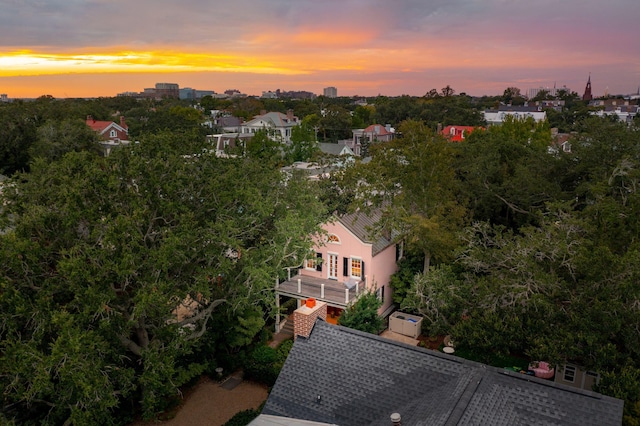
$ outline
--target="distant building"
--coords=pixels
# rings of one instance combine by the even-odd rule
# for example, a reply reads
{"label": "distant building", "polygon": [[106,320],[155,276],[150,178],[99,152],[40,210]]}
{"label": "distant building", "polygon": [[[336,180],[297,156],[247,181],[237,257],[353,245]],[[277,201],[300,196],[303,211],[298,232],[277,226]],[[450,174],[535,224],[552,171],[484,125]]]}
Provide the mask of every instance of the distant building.
{"label": "distant building", "polygon": [[481,127],[467,126],[453,125],[449,125],[439,132],[452,142],[462,142],[469,134],[478,129],[484,129]]}
{"label": "distant building", "polygon": [[156,83],[155,88],[155,98],[179,98],[180,92],[179,85],[174,83]]}
{"label": "distant building", "polygon": [[568,87],[564,86],[558,89],[555,85],[552,87],[545,87],[533,88],[529,89],[528,94],[528,98],[531,99],[535,97],[541,92],[545,91],[546,92],[552,97],[556,97],[559,91],[562,90],[566,92],[566,93],[570,93],[570,91]]}
{"label": "distant building", "polygon": [[8,95],[6,94],[0,94],[0,102],[9,102]]}
{"label": "distant building", "polygon": [[179,91],[179,98],[182,100],[195,100],[196,98],[196,90],[192,88],[180,88]]}
{"label": "distant building", "polygon": [[286,98],[291,99],[313,99],[317,96],[314,93],[306,91],[281,91],[279,89],[275,92],[278,98],[282,99]]}
{"label": "distant building", "polygon": [[139,97],[140,95],[140,93],[138,92],[127,91],[119,93],[115,96],[120,97]]}
{"label": "distant building", "polygon": [[325,97],[332,98],[336,98],[337,96],[337,88],[335,87],[327,87],[323,89],[323,94]]}
{"label": "distant building", "polygon": [[590,101],[593,99],[592,90],[590,79],[590,74],[585,88],[584,95],[583,93],[582,100],[585,101]]}
{"label": "distant building", "polygon": [[112,121],[104,121],[96,120],[89,114],[86,119],[86,125],[88,126],[98,134],[102,140],[100,143],[103,148],[105,156],[108,156],[113,149],[120,146],[129,144],[128,135],[128,127],[123,116],[120,117],[119,124]]}
{"label": "distant building", "polygon": [[270,112],[262,111],[260,115],[256,116],[251,120],[246,122],[241,125],[240,133],[245,134],[254,134],[258,131],[263,129],[269,131],[270,136],[276,140],[286,143],[290,143],[292,128],[301,124],[300,123],[297,117],[293,115],[293,110],[289,110],[286,115],[279,112]]}
{"label": "distant building", "polygon": [[500,105],[497,110],[487,110],[483,112],[484,118],[488,125],[502,124],[507,116],[510,116],[519,119],[533,118],[535,122],[538,122],[546,120],[546,112],[542,110],[542,106],[522,106]]}
{"label": "distant building", "polygon": [[228,96],[229,97],[242,97],[247,95],[241,93],[239,90],[235,89],[229,89],[224,91],[224,94]]}

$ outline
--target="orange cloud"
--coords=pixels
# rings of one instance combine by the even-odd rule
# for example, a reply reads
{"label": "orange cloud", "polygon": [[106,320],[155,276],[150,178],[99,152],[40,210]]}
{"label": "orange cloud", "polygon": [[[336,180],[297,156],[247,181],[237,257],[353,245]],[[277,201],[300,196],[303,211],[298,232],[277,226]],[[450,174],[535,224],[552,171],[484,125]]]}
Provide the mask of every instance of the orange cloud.
{"label": "orange cloud", "polygon": [[231,55],[196,53],[185,53],[166,51],[96,53],[59,54],[53,53],[41,53],[25,50],[4,53],[0,55],[0,77],[44,75],[65,73],[144,72],[183,72],[206,71],[242,72],[289,75],[305,73],[306,71],[293,68],[279,66],[268,60],[240,55]]}

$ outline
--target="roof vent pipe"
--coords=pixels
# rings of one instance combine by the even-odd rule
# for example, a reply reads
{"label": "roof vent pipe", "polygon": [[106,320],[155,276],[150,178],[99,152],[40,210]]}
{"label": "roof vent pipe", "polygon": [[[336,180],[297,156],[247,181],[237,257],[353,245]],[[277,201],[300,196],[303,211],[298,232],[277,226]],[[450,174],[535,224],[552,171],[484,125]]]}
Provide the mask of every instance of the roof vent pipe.
{"label": "roof vent pipe", "polygon": [[393,426],[401,426],[401,417],[399,413],[394,413],[390,415],[390,418]]}

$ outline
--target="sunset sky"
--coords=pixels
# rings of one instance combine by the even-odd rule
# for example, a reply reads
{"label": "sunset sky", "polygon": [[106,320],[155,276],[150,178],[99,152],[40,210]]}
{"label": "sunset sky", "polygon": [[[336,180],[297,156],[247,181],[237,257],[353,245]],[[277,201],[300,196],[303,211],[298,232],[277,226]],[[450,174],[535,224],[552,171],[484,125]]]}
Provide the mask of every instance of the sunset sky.
{"label": "sunset sky", "polygon": [[496,95],[513,85],[526,94],[529,88],[566,86],[581,95],[590,74],[594,95],[636,93],[640,85],[640,0],[226,0],[0,0],[0,91],[11,98],[32,97],[48,94],[58,97],[114,96],[121,91],[140,91],[161,81],[220,93],[233,88],[253,96],[269,90],[305,90],[320,94],[325,86],[336,86],[340,96],[423,95],[433,88],[439,90],[449,84],[455,91],[476,95]]}

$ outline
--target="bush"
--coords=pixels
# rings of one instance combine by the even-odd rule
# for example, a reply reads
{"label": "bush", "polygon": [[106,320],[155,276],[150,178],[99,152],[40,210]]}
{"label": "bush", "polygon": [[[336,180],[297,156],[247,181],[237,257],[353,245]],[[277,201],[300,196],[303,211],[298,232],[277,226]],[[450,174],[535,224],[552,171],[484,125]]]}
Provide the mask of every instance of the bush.
{"label": "bush", "polygon": [[259,346],[249,355],[244,368],[244,374],[246,378],[271,386],[275,383],[280,370],[275,368],[274,365],[279,358],[275,349],[268,346]]}
{"label": "bush", "polygon": [[254,409],[244,410],[239,412],[233,416],[230,420],[225,423],[224,426],[246,426],[252,421],[261,413],[264,403],[258,408]]}
{"label": "bush", "polygon": [[381,305],[381,302],[374,292],[368,292],[361,295],[356,302],[348,306],[343,312],[338,320],[338,324],[350,328],[373,334],[379,334],[384,328],[384,322],[377,312]]}
{"label": "bush", "polygon": [[271,386],[273,386],[293,345],[293,340],[289,339],[282,342],[277,349],[267,346],[259,346],[250,353],[245,363],[244,370],[245,378]]}

